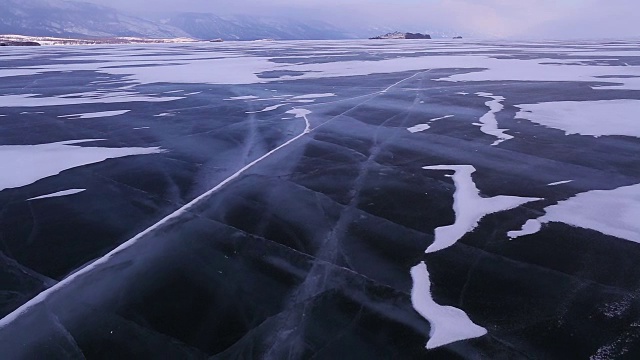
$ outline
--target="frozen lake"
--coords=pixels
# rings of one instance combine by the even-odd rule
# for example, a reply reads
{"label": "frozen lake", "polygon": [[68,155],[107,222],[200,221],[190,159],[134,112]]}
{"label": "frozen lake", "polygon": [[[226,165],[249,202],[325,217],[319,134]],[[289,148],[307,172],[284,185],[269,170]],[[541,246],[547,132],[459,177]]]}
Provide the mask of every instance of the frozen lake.
{"label": "frozen lake", "polygon": [[12,358],[323,358],[360,359],[393,358],[640,358],[640,153],[640,45],[635,42],[493,42],[408,40],[402,41],[243,42],[155,45],[2,48],[0,65],[0,352]]}

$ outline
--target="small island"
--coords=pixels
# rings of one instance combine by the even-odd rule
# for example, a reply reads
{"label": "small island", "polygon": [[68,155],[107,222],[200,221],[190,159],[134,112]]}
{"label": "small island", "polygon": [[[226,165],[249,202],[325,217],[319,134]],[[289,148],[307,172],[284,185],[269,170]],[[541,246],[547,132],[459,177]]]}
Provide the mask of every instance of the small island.
{"label": "small island", "polygon": [[394,32],[392,33],[388,33],[384,35],[373,37],[369,39],[375,40],[386,39],[431,39],[431,36],[429,34],[413,33],[408,32],[406,33],[398,32]]}

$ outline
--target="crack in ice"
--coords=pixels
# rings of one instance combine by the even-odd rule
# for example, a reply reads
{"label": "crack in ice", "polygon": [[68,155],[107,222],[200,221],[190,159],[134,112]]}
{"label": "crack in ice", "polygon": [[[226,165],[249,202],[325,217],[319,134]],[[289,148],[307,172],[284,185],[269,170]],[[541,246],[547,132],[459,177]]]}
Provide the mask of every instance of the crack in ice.
{"label": "crack in ice", "polygon": [[287,112],[295,115],[296,118],[303,118],[305,122],[305,128],[301,133],[275,148],[243,167],[211,189],[197,197],[174,212],[168,215],[153,225],[122,244],[102,257],[85,267],[72,274],[55,285],[41,292],[36,296],[0,320],[0,329],[5,327],[22,315],[32,307],[44,301],[52,294],[71,283],[77,278],[90,272],[97,267],[105,263],[115,255],[130,247],[143,237],[158,229],[165,224],[174,219],[186,213],[197,204],[206,199],[229,183],[241,176],[246,171],[281,149],[286,147],[312,131],[309,121],[307,117],[311,112],[305,109],[295,108]]}

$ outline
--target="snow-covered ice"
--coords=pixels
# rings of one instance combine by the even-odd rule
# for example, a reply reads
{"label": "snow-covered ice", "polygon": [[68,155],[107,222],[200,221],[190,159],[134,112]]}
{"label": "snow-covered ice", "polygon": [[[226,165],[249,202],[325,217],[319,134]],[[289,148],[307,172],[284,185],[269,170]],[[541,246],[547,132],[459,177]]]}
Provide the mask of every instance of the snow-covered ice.
{"label": "snow-covered ice", "polygon": [[454,224],[435,229],[435,241],[427,248],[426,253],[431,253],[442,250],[453,245],[466,234],[475,229],[481,219],[485,216],[493,213],[512,209],[529,202],[536,201],[542,199],[537,198],[510,196],[497,196],[489,198],[484,198],[479,195],[479,191],[472,179],[472,175],[475,171],[475,167],[468,165],[440,165],[436,166],[428,166],[423,168],[429,170],[450,170],[454,171],[453,179],[456,189],[454,195],[454,204],[455,220]]}
{"label": "snow-covered ice", "polygon": [[429,273],[426,264],[422,262],[410,269],[413,282],[413,286],[411,292],[411,298],[413,306],[419,314],[429,321],[431,325],[430,334],[430,338],[426,345],[426,349],[433,349],[458,341],[480,337],[488,334],[486,329],[473,323],[465,312],[457,308],[449,306],[441,306],[434,301],[431,294],[431,285]]}
{"label": "snow-covered ice", "polygon": [[[407,129],[409,132],[414,133],[421,132],[427,130],[431,127],[428,123],[424,123],[426,124],[418,124]],[[436,122],[434,121],[450,118],[455,116],[453,115],[448,115],[428,120],[429,123]]]}
{"label": "snow-covered ice", "polygon": [[430,129],[431,126],[428,124],[418,124],[407,129],[409,132],[414,133],[421,132]]}
{"label": "snow-covered ice", "polygon": [[245,113],[250,114],[254,114],[259,113],[272,111],[284,106],[288,105],[286,104],[278,104],[276,105],[270,106],[260,110],[256,111],[248,111]]}
{"label": "snow-covered ice", "polygon": [[592,136],[621,135],[640,137],[640,100],[620,99],[616,100],[582,101],[566,101],[515,105],[522,110],[516,114],[516,118],[524,119],[552,128],[563,130],[567,135],[576,134]]}
{"label": "snow-covered ice", "polygon": [[231,97],[223,100],[226,100],[224,101],[237,100],[249,100],[258,99],[259,97],[251,95],[246,95],[248,96],[243,96]]}
{"label": "snow-covered ice", "polygon": [[68,95],[64,96],[56,96],[48,97],[37,94],[3,95],[0,96],[0,107],[33,107],[56,106],[87,104],[115,103],[136,102],[164,102],[184,99],[181,97],[156,97],[143,95],[135,93],[118,91],[107,94],[92,93],[78,94],[73,94],[78,96],[72,97]]}
{"label": "snow-covered ice", "polygon": [[27,201],[44,199],[49,198],[60,197],[72,195],[80,193],[86,191],[86,189],[68,189],[70,190],[66,190],[40,196],[27,199]]}
{"label": "snow-covered ice", "polygon": [[112,111],[109,111],[97,112],[77,114],[58,116],[62,118],[87,119],[109,117],[111,117],[121,115],[129,112],[132,110],[116,110]]}
{"label": "snow-covered ice", "polygon": [[297,96],[296,96],[292,98],[298,100],[303,99],[315,99],[320,98],[333,97],[337,95],[333,93],[322,93],[320,94],[309,94]]}
{"label": "snow-covered ice", "polygon": [[135,155],[155,154],[165,151],[157,147],[141,148],[132,147],[128,148],[112,148],[73,146],[84,142],[96,141],[100,139],[86,139],[34,145],[0,145],[0,164],[3,174],[0,178],[0,190],[25,186],[47,177],[56,175],[63,171],[77,167],[100,162],[109,159]]}
{"label": "snow-covered ice", "polygon": [[578,227],[595,230],[604,234],[613,236],[635,242],[640,243],[640,183],[611,190],[596,190],[582,193],[545,209],[546,214],[540,218],[527,221],[522,230],[509,232],[509,237],[516,238],[537,233],[541,230],[542,224],[552,222],[559,222]]}
{"label": "snow-covered ice", "polygon": [[560,181],[551,183],[546,186],[556,186],[565,184],[573,182],[573,180],[566,180],[564,181]]}
{"label": "snow-covered ice", "polygon": [[504,133],[505,129],[499,129],[496,117],[496,114],[504,109],[502,102],[506,99],[501,96],[496,96],[489,93],[479,92],[475,95],[492,99],[484,104],[489,107],[489,111],[479,119],[479,123],[478,125],[483,133],[499,138],[492,145],[494,146],[499,144],[504,141],[513,139],[513,136]]}

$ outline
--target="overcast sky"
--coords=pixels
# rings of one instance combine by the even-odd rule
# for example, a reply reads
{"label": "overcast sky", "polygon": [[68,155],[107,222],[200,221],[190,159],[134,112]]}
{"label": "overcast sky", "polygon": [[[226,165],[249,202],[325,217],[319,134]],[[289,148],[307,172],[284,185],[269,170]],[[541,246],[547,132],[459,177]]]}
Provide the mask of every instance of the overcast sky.
{"label": "overcast sky", "polygon": [[399,0],[393,1],[371,0],[163,0],[84,0],[137,13],[160,10],[168,11],[195,11],[199,12],[278,15],[323,20],[342,27],[365,26],[391,26],[408,31],[444,29],[485,37],[542,38],[573,38],[640,37],[640,0]]}

